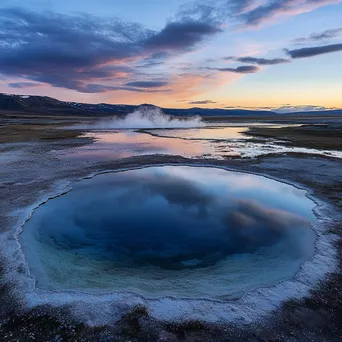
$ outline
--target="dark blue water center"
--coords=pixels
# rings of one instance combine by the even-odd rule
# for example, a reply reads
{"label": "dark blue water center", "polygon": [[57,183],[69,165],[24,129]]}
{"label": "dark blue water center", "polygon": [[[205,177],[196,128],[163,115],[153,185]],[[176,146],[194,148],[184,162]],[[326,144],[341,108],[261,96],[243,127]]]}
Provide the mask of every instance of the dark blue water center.
{"label": "dark blue water center", "polygon": [[[127,270],[131,274],[140,269],[154,269],[167,272],[178,273],[186,270],[199,271],[212,268],[237,255],[251,255],[278,245],[285,241],[290,244],[293,239],[291,255],[299,260],[305,254],[298,241],[298,236],[313,236],[309,222],[314,219],[312,212],[313,203],[305,197],[304,192],[287,185],[260,177],[211,168],[169,167],[149,168],[106,174],[76,183],[69,193],[49,201],[37,210],[25,226],[21,239],[33,271],[47,252],[53,260],[56,254],[60,260],[66,260],[66,255],[72,255],[73,263],[79,261],[78,269],[85,267],[92,267],[96,264],[105,265],[110,272]],[[50,267],[62,272],[64,266],[52,265],[52,261]]]}

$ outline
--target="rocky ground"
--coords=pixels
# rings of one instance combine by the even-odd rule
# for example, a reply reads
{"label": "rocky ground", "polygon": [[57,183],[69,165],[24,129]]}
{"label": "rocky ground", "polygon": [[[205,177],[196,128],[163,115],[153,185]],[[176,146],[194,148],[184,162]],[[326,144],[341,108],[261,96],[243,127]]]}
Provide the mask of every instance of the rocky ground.
{"label": "rocky ground", "polygon": [[[342,292],[339,287],[342,282],[342,243],[336,238],[339,264],[337,270],[316,286],[307,298],[287,301],[279,308],[266,318],[251,324],[237,325],[224,323],[216,324],[194,321],[186,321],[182,323],[174,323],[158,321],[149,314],[147,308],[138,306],[125,312],[119,321],[114,324],[97,327],[90,327],[70,315],[70,307],[64,306],[56,309],[48,306],[43,306],[27,309],[24,297],[18,285],[10,281],[10,275],[16,272],[24,272],[20,264],[16,270],[3,252],[0,271],[0,341],[7,341],[170,341],[199,341],[342,341]],[[74,180],[96,172],[147,165],[174,164],[203,164],[223,166],[234,170],[251,172],[265,175],[298,185],[309,190],[313,196],[328,203],[334,214],[328,222],[329,233],[342,236],[342,160],[331,158],[300,154],[270,155],[253,159],[201,160],[188,159],[176,156],[152,156],[134,157],[102,163],[83,161],[61,161],[50,151],[90,143],[92,140],[75,138],[80,133],[76,131],[63,131],[53,125],[40,124],[29,127],[13,127],[11,122],[6,122],[6,129],[1,128],[0,162],[0,192],[1,196],[0,219],[0,236],[10,236],[11,230],[19,222],[15,215],[10,215],[16,208],[26,206],[36,202],[45,193],[49,192],[53,184],[61,179]],[[318,141],[321,137],[316,128],[304,128],[304,140],[293,138],[300,133],[286,133],[286,138],[294,144],[301,146],[307,140]],[[284,131],[278,131],[279,135],[273,131],[273,136],[284,140]],[[335,128],[335,135],[341,138],[341,128]],[[336,139],[335,149],[341,148],[340,140]],[[8,247],[12,244],[12,240],[8,238]]]}

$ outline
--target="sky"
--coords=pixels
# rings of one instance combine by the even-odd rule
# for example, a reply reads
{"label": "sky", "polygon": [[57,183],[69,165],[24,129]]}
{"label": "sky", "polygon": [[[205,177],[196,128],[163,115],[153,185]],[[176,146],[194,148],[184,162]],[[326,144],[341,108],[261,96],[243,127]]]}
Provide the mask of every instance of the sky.
{"label": "sky", "polygon": [[342,108],[342,0],[217,0],[195,1],[173,0],[164,1],[156,0],[0,0],[0,92],[17,94],[50,96],[65,101],[95,103],[136,104],[149,103],[165,107],[184,108],[194,107],[213,108],[241,108],[270,109],[282,112],[297,110],[313,110]]}

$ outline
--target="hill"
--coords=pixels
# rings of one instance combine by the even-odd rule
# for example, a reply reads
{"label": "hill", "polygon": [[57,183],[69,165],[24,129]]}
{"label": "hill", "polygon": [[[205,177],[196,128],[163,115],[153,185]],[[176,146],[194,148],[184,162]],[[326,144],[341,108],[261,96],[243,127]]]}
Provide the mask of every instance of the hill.
{"label": "hill", "polygon": [[72,115],[97,117],[113,116],[117,115],[120,116],[128,114],[141,107],[155,108],[159,108],[165,113],[169,115],[187,117],[185,116],[196,115],[209,118],[212,117],[267,117],[277,119],[292,116],[307,116],[342,115],[342,110],[334,110],[290,113],[282,114],[270,111],[233,109],[224,109],[216,108],[212,109],[206,108],[197,108],[197,107],[186,109],[166,108],[162,108],[149,104],[136,105],[118,104],[108,104],[104,103],[96,104],[91,104],[71,102],[64,102],[50,97],[7,94],[0,94],[0,113],[6,111],[11,111],[25,113],[29,113],[37,115]]}
{"label": "hill", "polygon": [[71,102],[64,102],[50,97],[7,94],[0,94],[0,110],[32,113],[39,114],[59,115],[64,114],[70,114],[86,116],[103,116],[124,115],[128,114],[141,107],[159,108],[166,114],[174,116],[184,116],[197,115],[205,117],[224,116],[256,116],[260,115],[265,116],[272,116],[277,114],[270,111],[237,110],[219,109],[195,108],[185,109],[163,108],[158,107],[151,104],[134,105],[118,104],[108,104],[104,103],[96,104],[91,104]]}

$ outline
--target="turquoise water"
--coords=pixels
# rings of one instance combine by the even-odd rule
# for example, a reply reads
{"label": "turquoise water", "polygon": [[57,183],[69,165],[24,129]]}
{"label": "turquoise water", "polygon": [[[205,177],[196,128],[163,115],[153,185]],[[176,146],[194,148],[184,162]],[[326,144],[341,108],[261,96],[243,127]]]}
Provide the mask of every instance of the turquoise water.
{"label": "turquoise water", "polygon": [[132,291],[149,297],[168,296],[196,298],[201,297],[218,299],[237,298],[247,291],[293,277],[303,262],[310,259],[313,253],[315,237],[309,223],[315,220],[312,210],[315,204],[305,196],[305,192],[288,185],[258,176],[205,167],[166,166],[146,168],[100,175],[74,184],[71,191],[40,206],[25,225],[20,240],[32,273],[36,278],[38,287],[50,290],[72,289],[95,292],[120,291]]}

